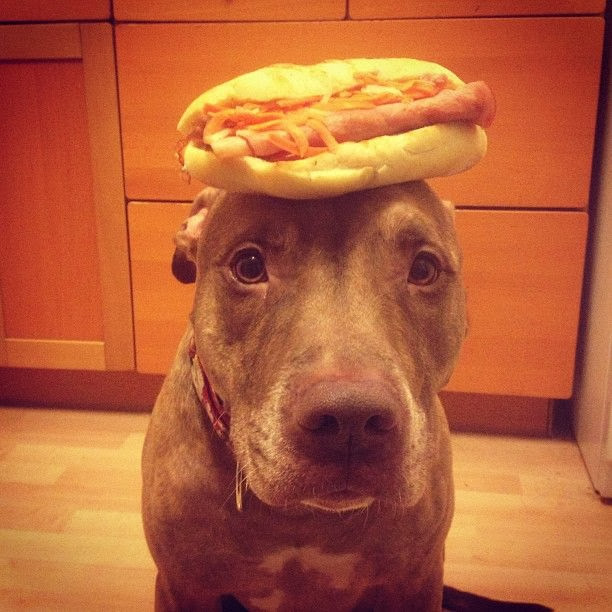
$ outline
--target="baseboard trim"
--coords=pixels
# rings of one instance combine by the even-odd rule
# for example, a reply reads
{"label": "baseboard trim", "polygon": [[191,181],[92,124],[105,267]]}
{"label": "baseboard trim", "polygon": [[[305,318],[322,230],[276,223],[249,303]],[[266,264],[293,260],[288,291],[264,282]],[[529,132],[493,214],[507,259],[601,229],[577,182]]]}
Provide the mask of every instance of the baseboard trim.
{"label": "baseboard trim", "polygon": [[[46,406],[103,410],[150,411],[164,379],[163,375],[149,375],[132,372],[89,371],[6,368],[0,368],[0,404],[14,406]],[[444,391],[441,395],[451,429],[456,431],[538,436],[548,436],[552,434],[553,416],[553,402],[547,398],[539,398],[460,393]]]}

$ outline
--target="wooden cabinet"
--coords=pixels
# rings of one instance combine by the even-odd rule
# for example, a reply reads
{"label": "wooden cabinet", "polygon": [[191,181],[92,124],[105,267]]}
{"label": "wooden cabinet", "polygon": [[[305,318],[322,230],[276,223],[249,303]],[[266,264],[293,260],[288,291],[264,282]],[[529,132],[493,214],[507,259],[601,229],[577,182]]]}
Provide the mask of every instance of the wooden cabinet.
{"label": "wooden cabinet", "polygon": [[483,79],[491,85],[498,102],[498,115],[489,132],[489,153],[474,169],[460,175],[432,181],[441,196],[466,206],[581,208],[587,206],[596,115],[603,30],[603,20],[598,17],[554,18],[464,19],[316,22],[306,25],[299,23],[167,24],[123,25],[117,26],[117,48],[126,187],[129,199],[188,200],[200,186],[181,181],[172,149],[177,140],[176,124],[185,107],[202,91],[237,74],[275,61],[313,62],[332,57],[369,56],[405,56],[433,59],[456,71],[465,80]]}
{"label": "wooden cabinet", "polygon": [[[458,366],[448,386],[449,391],[544,397],[567,397],[571,394],[587,222],[586,213],[518,211],[477,211],[457,210],[457,226],[464,253],[464,273],[467,290],[470,328]],[[193,286],[180,285],[171,275],[172,237],[188,213],[190,206],[166,203],[132,202],[129,206],[137,361],[138,370],[144,373],[167,372],[185,326],[193,297]]]}
{"label": "wooden cabinet", "polygon": [[[313,63],[327,58],[401,56],[429,59],[447,66],[467,81],[485,79],[495,92],[499,112],[489,134],[489,153],[476,167],[460,175],[430,181],[438,193],[458,205],[457,224],[464,251],[471,329],[449,388],[457,414],[466,412],[464,399],[476,392],[483,401],[470,401],[478,428],[494,413],[513,411],[507,429],[543,432],[547,428],[548,398],[568,397],[572,392],[604,28],[604,0],[517,1],[370,0],[255,0],[251,2],[152,0],[90,0],[53,3],[8,0],[0,8],[0,22],[106,20],[106,23],[3,25],[0,33],[0,105],[0,149],[5,162],[0,169],[0,224],[0,365],[130,370],[159,374],[166,373],[191,307],[194,286],[180,285],[171,275],[172,237],[202,185],[184,180],[175,157],[178,119],[189,103],[204,90],[236,75],[275,62]],[[129,251],[126,233],[126,202],[129,221]],[[496,405],[485,399],[504,396]]]}
{"label": "wooden cabinet", "polygon": [[[188,201],[202,186],[182,180],[172,149],[178,137],[175,126],[183,110],[200,92],[235,75],[277,61],[312,63],[329,57],[402,55],[433,59],[451,68],[466,80],[483,79],[490,84],[497,98],[498,115],[489,133],[489,153],[475,168],[458,176],[431,180],[437,192],[458,204],[457,225],[464,250],[470,329],[458,367],[447,388],[459,397],[466,393],[541,398],[569,397],[572,392],[583,267],[588,221],[588,202],[595,131],[604,20],[595,15],[508,18],[390,19],[385,11],[395,11],[392,17],[445,15],[449,2],[371,4],[353,0],[347,4],[353,20],[308,22],[308,37],[303,22],[159,24],[118,24],[116,34],[126,185],[129,207],[137,363],[141,372],[166,372],[189,311],[194,288],[181,286],[170,277],[171,237],[189,209],[187,205],[170,205],[171,201]],[[534,408],[533,430],[546,430],[548,405],[544,400],[534,405],[523,405],[518,421]],[[525,5],[491,1],[480,4],[487,14],[520,14]],[[565,14],[598,12],[602,3],[586,0],[566,5]],[[455,3],[453,15],[470,16],[468,3]],[[150,232],[167,246],[162,250],[149,247]],[[356,19],[369,16],[378,20]]]}
{"label": "wooden cabinet", "polygon": [[[457,369],[448,386],[447,401],[453,426],[544,434],[549,426],[550,404],[546,398],[565,398],[572,393],[585,245],[603,37],[602,0],[578,0],[550,8],[550,3],[513,3],[492,0],[479,4],[479,10],[492,17],[473,19],[473,2],[367,2],[348,0],[349,20],[294,22],[117,24],[116,37],[126,188],[129,206],[137,365],[140,372],[166,372],[190,310],[194,287],[181,286],[170,277],[171,237],[188,210],[188,205],[171,205],[172,201],[189,201],[202,186],[183,180],[172,150],[179,137],[175,125],[186,106],[205,89],[238,74],[276,61],[311,63],[331,57],[404,56],[431,59],[451,68],[466,80],[485,79],[491,86],[497,98],[498,116],[489,131],[489,154],[473,169],[460,175],[430,181],[440,195],[458,204],[457,224],[464,251],[470,330]],[[151,231],[164,248],[150,248]],[[534,11],[545,17],[508,17]]]}
{"label": "wooden cabinet", "polygon": [[134,368],[128,258],[112,30],[109,24],[52,24],[46,25],[7,25],[0,28],[0,109],[0,155],[3,161],[0,170],[0,227],[0,365],[34,368],[127,369]]}

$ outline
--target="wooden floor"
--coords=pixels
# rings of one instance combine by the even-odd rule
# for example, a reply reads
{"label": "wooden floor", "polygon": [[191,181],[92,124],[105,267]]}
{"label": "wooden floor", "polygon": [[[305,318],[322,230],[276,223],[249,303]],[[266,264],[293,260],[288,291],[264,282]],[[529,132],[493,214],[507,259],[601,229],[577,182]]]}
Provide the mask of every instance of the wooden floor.
{"label": "wooden floor", "polygon": [[[148,418],[147,414],[134,414],[0,408],[0,610],[152,610],[154,568],[147,551],[140,522],[140,451]],[[612,506],[602,504],[593,492],[575,444],[569,441],[524,439],[458,434],[453,436],[457,498],[455,519],[447,544],[446,583],[495,597],[535,600],[561,610],[612,611]]]}

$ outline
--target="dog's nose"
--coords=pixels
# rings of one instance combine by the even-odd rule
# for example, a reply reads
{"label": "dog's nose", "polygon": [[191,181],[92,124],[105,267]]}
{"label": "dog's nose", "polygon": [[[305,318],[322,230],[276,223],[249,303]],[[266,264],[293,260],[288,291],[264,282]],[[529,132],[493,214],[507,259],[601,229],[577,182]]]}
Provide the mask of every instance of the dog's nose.
{"label": "dog's nose", "polygon": [[345,459],[348,452],[353,459],[370,457],[391,450],[393,446],[390,442],[397,439],[399,426],[399,409],[397,400],[385,384],[375,381],[348,382],[344,381],[319,382],[308,388],[293,407],[293,418],[292,437],[295,443],[311,457],[324,461]]}
{"label": "dog's nose", "polygon": [[396,424],[395,418],[391,411],[382,407],[365,405],[361,399],[357,402],[343,403],[333,406],[320,406],[304,413],[298,421],[299,425],[305,430],[315,435],[325,436],[352,435],[368,435],[384,434],[394,428]]}

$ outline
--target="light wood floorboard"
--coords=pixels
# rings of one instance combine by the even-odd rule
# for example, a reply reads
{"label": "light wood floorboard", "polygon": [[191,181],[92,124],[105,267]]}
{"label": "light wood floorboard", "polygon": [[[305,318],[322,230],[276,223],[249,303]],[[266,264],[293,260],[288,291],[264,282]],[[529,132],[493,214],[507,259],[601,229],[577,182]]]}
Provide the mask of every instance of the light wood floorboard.
{"label": "light wood floorboard", "polygon": [[[149,415],[144,414],[4,408],[0,410],[0,610],[152,610],[155,570],[145,543],[140,520],[140,452]],[[538,601],[561,611],[589,610],[607,612],[612,611],[612,506],[603,504],[592,489],[575,444],[571,441],[453,434],[457,510],[447,545],[446,582],[459,588],[497,597]]]}

